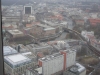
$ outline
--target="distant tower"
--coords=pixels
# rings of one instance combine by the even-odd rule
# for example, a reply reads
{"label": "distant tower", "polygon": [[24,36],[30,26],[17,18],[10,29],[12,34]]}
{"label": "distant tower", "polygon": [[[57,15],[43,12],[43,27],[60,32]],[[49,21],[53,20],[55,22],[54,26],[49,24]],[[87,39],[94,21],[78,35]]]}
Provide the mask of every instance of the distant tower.
{"label": "distant tower", "polygon": [[24,6],[24,14],[30,15],[31,13],[32,15],[32,6]]}

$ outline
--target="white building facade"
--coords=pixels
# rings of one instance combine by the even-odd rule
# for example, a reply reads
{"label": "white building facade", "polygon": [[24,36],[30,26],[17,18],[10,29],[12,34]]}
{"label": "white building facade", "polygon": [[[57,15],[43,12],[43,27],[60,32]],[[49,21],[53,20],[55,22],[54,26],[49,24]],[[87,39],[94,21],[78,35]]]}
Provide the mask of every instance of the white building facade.
{"label": "white building facade", "polygon": [[9,55],[4,57],[4,62],[5,70],[5,74],[15,75],[19,75],[20,73],[20,75],[25,74],[27,68],[29,67],[33,67],[34,66],[34,62],[31,62],[31,59],[30,59],[26,57],[21,54],[15,54],[13,55]]}
{"label": "white building facade", "polygon": [[42,65],[42,71],[43,75],[51,75],[55,73],[63,70],[64,57],[65,56],[59,53],[55,53],[57,54],[54,54],[50,56],[45,57],[41,59],[38,60],[42,63],[41,67]]}

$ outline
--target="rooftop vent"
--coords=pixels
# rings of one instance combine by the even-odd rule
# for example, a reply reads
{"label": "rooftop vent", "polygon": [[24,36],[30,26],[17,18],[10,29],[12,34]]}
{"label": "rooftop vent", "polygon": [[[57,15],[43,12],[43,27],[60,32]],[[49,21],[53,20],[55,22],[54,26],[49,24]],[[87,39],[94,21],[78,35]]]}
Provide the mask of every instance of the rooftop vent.
{"label": "rooftop vent", "polygon": [[12,31],[15,33],[19,33],[19,31],[17,30]]}
{"label": "rooftop vent", "polygon": [[74,66],[69,70],[73,72],[78,72],[78,66]]}

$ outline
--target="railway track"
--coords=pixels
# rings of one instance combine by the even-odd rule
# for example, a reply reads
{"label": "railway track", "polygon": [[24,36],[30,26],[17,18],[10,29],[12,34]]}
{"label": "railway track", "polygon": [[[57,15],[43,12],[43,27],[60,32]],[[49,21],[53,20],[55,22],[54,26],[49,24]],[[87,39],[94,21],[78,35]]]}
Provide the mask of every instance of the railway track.
{"label": "railway track", "polygon": [[65,30],[73,32],[79,36],[82,40],[87,42],[87,45],[90,50],[98,56],[100,56],[100,51],[98,50],[89,43],[80,33],[74,30],[73,30],[66,28],[65,29]]}

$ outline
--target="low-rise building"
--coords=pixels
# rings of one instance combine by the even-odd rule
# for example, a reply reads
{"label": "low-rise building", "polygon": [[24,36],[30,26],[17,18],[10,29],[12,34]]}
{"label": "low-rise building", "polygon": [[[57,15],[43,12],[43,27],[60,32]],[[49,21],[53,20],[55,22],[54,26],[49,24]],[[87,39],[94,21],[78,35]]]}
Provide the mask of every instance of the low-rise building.
{"label": "low-rise building", "polygon": [[96,25],[100,24],[100,19],[95,19],[89,18],[91,19],[88,19],[91,26],[98,26]]}
{"label": "low-rise building", "polygon": [[32,48],[34,53],[41,52],[45,53],[46,51],[47,54],[51,54],[51,53],[53,49],[51,46],[40,46],[42,47],[38,47]]}
{"label": "low-rise building", "polygon": [[20,53],[23,55],[29,58],[30,59],[32,60],[30,61],[36,62],[37,60],[37,56],[36,56],[31,52],[27,52],[23,53]]}
{"label": "low-rise building", "polygon": [[56,33],[58,33],[64,30],[62,29],[66,27],[67,27],[67,22],[62,21],[62,22],[57,21],[55,22],[56,21],[51,21],[43,20],[43,22],[49,26],[53,27],[54,28],[55,28]]}
{"label": "low-rise building", "polygon": [[88,20],[91,26],[95,26],[99,24],[100,24],[100,14],[98,13],[91,13],[89,14],[90,16]]}
{"label": "low-rise building", "polygon": [[31,21],[35,20],[35,16],[32,16],[32,15],[28,17],[28,20],[32,20]]}
{"label": "low-rise building", "polygon": [[94,47],[99,51],[100,51],[100,43],[99,42],[94,35],[94,32],[93,31],[89,32],[85,31],[82,31],[81,35]]}
{"label": "low-rise building", "polygon": [[81,34],[88,42],[89,40],[89,36],[92,36],[94,39],[94,32],[93,31],[87,32],[89,31],[82,31]]}
{"label": "low-rise building", "polygon": [[55,35],[56,33],[55,32],[55,28],[45,28],[44,31],[44,36],[46,36]]}
{"label": "low-rise building", "polygon": [[35,65],[34,62],[30,61],[32,60],[30,59],[25,56],[21,54],[16,54],[12,55],[4,56],[4,60],[5,72],[7,74],[14,75],[25,74],[26,69],[29,67],[33,67]]}
{"label": "low-rise building", "polygon": [[85,21],[84,23],[84,20],[80,20],[82,19],[78,20],[75,20],[76,25],[84,25]]}
{"label": "low-rise building", "polygon": [[59,51],[59,50],[63,50],[71,48],[72,49],[74,49],[78,51],[80,49],[81,49],[80,41],[79,40],[67,39],[69,40],[56,41],[52,41],[46,42],[50,45],[54,47],[53,48]]}
{"label": "low-rise building", "polygon": [[8,33],[9,38],[14,38],[24,36],[23,32],[19,31],[21,30],[16,29],[14,30],[7,30],[7,35]]}
{"label": "low-rise building", "polygon": [[17,54],[18,53],[17,50],[16,50],[13,48],[9,46],[3,46],[3,52],[4,56],[8,55]]}
{"label": "low-rise building", "polygon": [[6,18],[2,20],[5,22],[19,22],[20,20],[20,12],[16,12],[13,10],[9,10],[5,16],[4,14],[3,18]]}
{"label": "low-rise building", "polygon": [[53,52],[53,47],[49,45],[45,44],[47,45],[42,44],[41,46],[41,43],[38,45],[33,44],[27,45],[27,47],[33,54],[37,55],[38,52],[41,52],[45,54],[45,53],[50,54],[51,54],[52,50]]}
{"label": "low-rise building", "polygon": [[42,67],[35,69],[30,68],[26,70],[26,75],[43,75],[42,72]]}
{"label": "low-rise building", "polygon": [[6,23],[2,25],[2,28],[5,30],[17,29],[18,27],[16,24]]}
{"label": "low-rise building", "polygon": [[39,58],[43,58],[44,56],[43,52],[37,52],[37,56],[38,60]]}
{"label": "low-rise building", "polygon": [[84,21],[83,17],[79,15],[74,15],[73,14],[72,19],[76,24],[77,25],[84,25],[85,22]]}
{"label": "low-rise building", "polygon": [[30,51],[27,47],[22,44],[17,44],[19,45],[15,46],[16,50],[20,53],[30,52]]}
{"label": "low-rise building", "polygon": [[78,63],[75,64],[75,65],[70,68],[70,69],[63,72],[63,75],[86,75],[86,68],[80,64]]}

